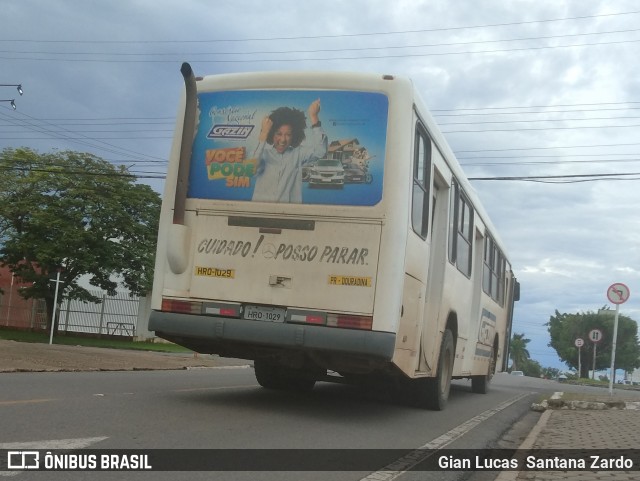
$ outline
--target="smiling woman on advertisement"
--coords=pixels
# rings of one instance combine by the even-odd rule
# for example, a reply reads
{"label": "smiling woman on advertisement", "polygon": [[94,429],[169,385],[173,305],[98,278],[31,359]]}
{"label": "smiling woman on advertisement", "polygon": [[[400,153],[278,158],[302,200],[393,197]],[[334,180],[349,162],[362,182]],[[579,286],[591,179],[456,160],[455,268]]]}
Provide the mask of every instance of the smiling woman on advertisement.
{"label": "smiling woman on advertisement", "polygon": [[309,133],[308,143],[303,143],[306,137],[305,132],[306,125],[304,113],[296,109],[285,107],[280,107],[262,120],[259,142],[255,155],[258,161],[256,181],[252,201],[302,203],[302,164],[324,157],[327,151],[327,137],[322,129],[319,118],[320,106],[320,98],[310,104],[308,111],[311,129],[307,129]]}

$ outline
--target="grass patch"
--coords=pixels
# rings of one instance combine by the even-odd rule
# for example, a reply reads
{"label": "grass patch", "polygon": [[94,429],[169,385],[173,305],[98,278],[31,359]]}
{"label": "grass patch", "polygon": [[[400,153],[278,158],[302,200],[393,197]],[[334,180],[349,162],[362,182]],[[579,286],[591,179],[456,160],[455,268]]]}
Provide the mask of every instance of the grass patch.
{"label": "grass patch", "polygon": [[[158,343],[143,341],[132,341],[124,339],[115,339],[111,337],[98,338],[79,335],[65,334],[59,335],[54,335],[53,344],[107,348],[166,352],[189,353],[193,351],[178,345],[164,342]],[[22,330],[2,329],[0,331],[0,339],[34,343],[49,343],[49,334],[43,331],[35,332]]]}

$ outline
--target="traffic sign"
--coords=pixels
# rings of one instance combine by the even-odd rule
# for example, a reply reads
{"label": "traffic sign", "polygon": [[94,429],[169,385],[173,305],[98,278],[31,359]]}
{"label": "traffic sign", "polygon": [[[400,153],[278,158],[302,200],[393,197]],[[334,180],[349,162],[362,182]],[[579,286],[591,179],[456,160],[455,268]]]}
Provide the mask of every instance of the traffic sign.
{"label": "traffic sign", "polygon": [[621,283],[614,283],[608,288],[607,292],[607,296],[608,300],[614,304],[618,305],[623,303],[627,301],[630,295],[630,290],[625,284]]}
{"label": "traffic sign", "polygon": [[592,329],[589,333],[588,337],[592,342],[597,343],[601,341],[603,337],[603,334],[601,330],[597,329]]}
{"label": "traffic sign", "polygon": [[584,344],[584,340],[581,338],[576,338],[575,341],[575,346],[579,348],[583,346]]}

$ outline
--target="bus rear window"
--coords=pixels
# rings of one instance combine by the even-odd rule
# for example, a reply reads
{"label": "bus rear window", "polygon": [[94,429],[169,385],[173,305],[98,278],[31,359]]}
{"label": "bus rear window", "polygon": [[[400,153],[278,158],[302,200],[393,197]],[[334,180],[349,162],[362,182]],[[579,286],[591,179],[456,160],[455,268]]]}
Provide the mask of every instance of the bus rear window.
{"label": "bus rear window", "polygon": [[372,206],[381,201],[389,99],[383,94],[369,92],[309,90],[240,90],[198,93],[198,127],[192,150],[188,197],[204,199],[289,203]]}

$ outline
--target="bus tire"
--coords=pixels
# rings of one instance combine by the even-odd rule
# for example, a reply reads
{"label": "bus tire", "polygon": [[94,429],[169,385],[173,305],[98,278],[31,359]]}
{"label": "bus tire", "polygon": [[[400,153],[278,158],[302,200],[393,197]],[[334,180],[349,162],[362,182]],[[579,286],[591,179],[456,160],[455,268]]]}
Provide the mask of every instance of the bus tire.
{"label": "bus tire", "polygon": [[425,383],[425,388],[422,393],[424,397],[420,402],[425,408],[439,411],[444,409],[448,400],[450,391],[455,351],[453,336],[452,332],[447,328],[443,334],[437,368],[437,375],[433,378],[424,379]]}
{"label": "bus tire", "polygon": [[258,382],[261,386],[267,389],[276,389],[280,390],[285,389],[296,391],[304,392],[312,390],[316,382],[314,378],[307,377],[293,369],[289,369],[264,359],[256,359],[254,362],[255,375]]}
{"label": "bus tire", "polygon": [[489,390],[490,383],[493,377],[495,370],[495,357],[493,349],[491,355],[489,362],[488,373],[485,375],[473,376],[471,377],[472,385],[471,385],[473,393],[483,394],[487,394]]}
{"label": "bus tire", "polygon": [[257,382],[263,387],[267,389],[282,389],[285,387],[281,373],[276,364],[263,359],[256,359],[254,362],[254,369]]}

